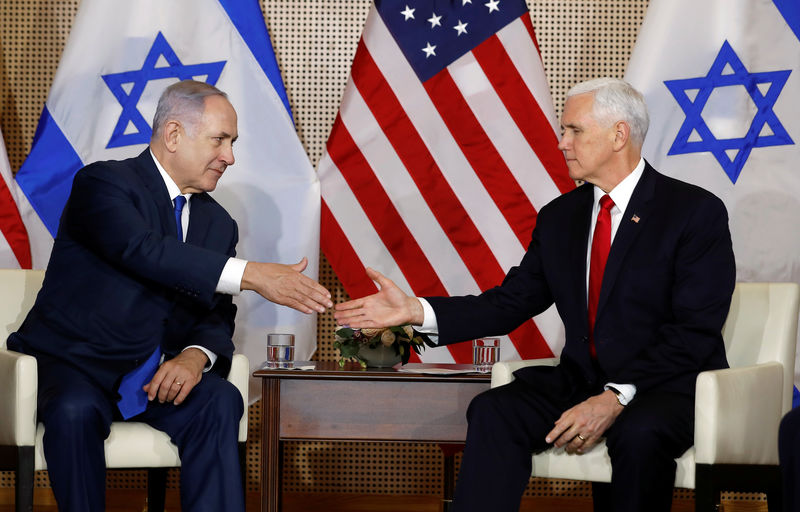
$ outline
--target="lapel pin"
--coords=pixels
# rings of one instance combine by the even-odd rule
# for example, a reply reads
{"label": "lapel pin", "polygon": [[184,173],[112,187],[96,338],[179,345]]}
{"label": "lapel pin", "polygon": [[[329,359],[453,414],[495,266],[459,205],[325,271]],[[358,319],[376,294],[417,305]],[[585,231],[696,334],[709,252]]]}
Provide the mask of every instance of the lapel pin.
{"label": "lapel pin", "polygon": [[638,215],[634,214],[631,219],[634,223],[639,223],[640,219],[640,217]]}

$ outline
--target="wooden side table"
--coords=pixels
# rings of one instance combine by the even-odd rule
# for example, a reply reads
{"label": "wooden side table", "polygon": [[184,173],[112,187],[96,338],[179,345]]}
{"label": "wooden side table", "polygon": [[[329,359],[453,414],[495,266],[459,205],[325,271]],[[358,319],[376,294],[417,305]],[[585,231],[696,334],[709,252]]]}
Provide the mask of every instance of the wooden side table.
{"label": "wooden side table", "polygon": [[259,369],[253,375],[263,379],[262,406],[262,512],[280,512],[281,498],[282,440],[399,441],[441,443],[463,443],[466,436],[466,409],[472,398],[490,387],[490,374],[435,375],[404,373],[391,368],[363,369],[358,364],[348,363],[341,369],[336,361],[317,362],[314,370]]}

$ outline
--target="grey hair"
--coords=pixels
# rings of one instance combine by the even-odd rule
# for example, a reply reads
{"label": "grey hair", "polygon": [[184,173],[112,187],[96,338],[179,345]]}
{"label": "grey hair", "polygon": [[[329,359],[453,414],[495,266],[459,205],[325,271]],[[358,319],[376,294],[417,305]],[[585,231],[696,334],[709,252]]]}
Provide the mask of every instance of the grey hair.
{"label": "grey hair", "polygon": [[642,94],[625,81],[613,78],[603,77],[579,83],[572,87],[567,94],[567,98],[581,94],[594,93],[593,116],[596,121],[601,122],[614,123],[621,120],[627,123],[630,127],[630,135],[632,142],[639,146],[643,144],[649,125],[649,114]]}
{"label": "grey hair", "polygon": [[227,94],[212,85],[202,82],[191,80],[183,80],[167,87],[159,99],[153,121],[153,132],[152,139],[159,137],[164,127],[169,120],[177,120],[182,122],[188,134],[193,137],[193,129],[202,116],[205,106],[205,98],[212,96],[221,96],[227,99]]}

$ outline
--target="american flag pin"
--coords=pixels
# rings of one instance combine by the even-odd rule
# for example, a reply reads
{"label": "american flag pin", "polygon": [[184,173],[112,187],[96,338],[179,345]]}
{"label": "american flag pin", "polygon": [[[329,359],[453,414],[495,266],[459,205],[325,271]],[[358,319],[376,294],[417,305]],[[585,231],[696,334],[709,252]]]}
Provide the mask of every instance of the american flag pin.
{"label": "american flag pin", "polygon": [[638,223],[640,221],[640,217],[638,215],[634,214],[631,219],[634,223]]}

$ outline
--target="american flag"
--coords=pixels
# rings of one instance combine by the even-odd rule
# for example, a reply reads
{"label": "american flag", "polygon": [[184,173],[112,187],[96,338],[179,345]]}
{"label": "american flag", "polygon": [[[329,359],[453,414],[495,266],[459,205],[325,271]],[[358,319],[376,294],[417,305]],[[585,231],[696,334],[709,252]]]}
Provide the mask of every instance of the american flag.
{"label": "american flag", "polygon": [[12,176],[1,132],[0,134],[0,268],[23,268],[30,269],[32,265],[31,249],[27,230],[20,215],[17,204],[19,192]]}
{"label": "american flag", "polygon": [[[525,0],[376,0],[367,18],[340,107],[319,166],[322,200],[321,248],[347,291],[354,299],[378,291],[365,274],[366,265],[381,271],[406,291],[418,296],[472,294],[499,285],[509,268],[519,263],[530,241],[538,209],[557,196],[575,187],[557,145],[557,121]],[[549,357],[563,345],[563,326],[553,307],[501,340],[501,359]],[[471,362],[471,347],[464,343],[423,352],[423,362]]]}

